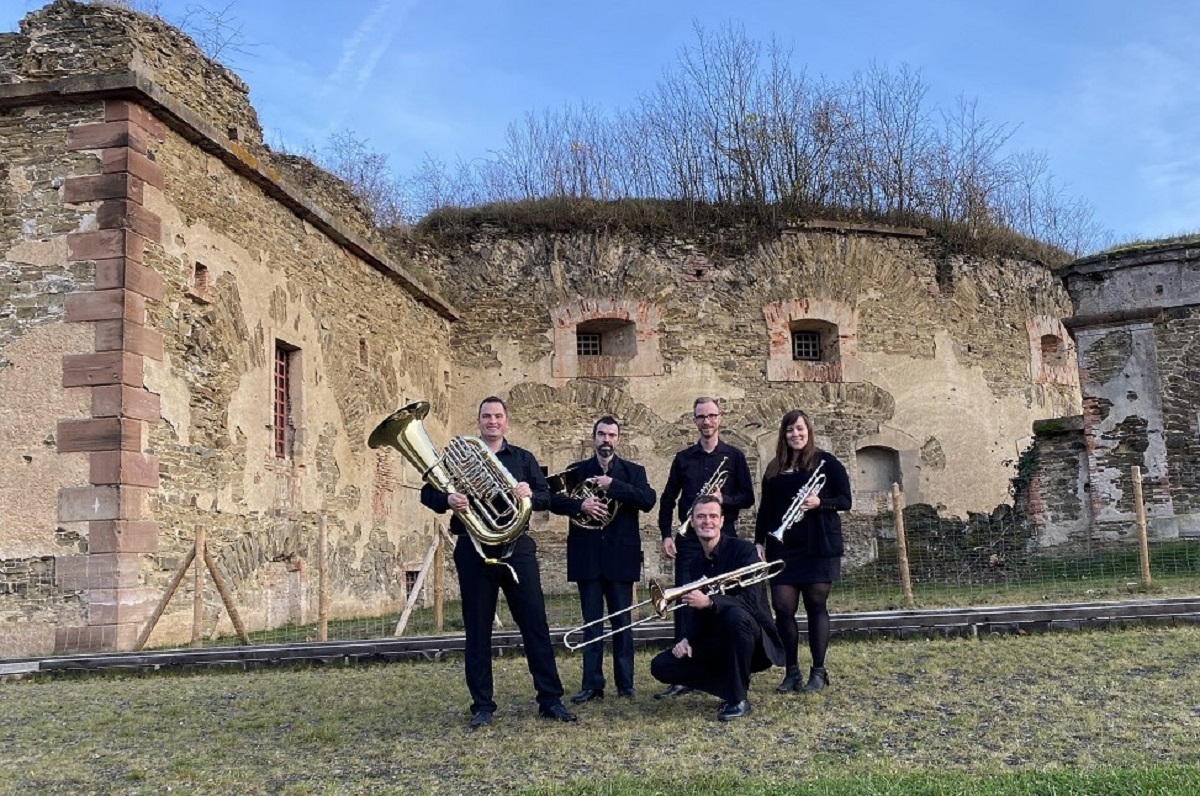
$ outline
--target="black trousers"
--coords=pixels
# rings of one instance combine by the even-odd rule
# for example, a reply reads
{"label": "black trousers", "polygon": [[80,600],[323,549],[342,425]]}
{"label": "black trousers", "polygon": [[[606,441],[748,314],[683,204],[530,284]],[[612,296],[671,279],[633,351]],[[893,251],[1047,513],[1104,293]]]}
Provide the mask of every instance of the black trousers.
{"label": "black trousers", "polygon": [[[460,585],[465,638],[465,679],[472,699],[471,712],[494,712],[491,638],[499,591],[503,591],[508,605],[521,633],[527,665],[533,680],[539,706],[548,707],[560,703],[563,692],[549,631],[534,540],[525,534],[515,540],[512,555],[504,560],[517,574],[520,582],[515,582],[508,567],[485,563],[466,535],[460,537],[453,553]],[[490,556],[492,548],[484,547]]]}
{"label": "black trousers", "polygon": [[651,674],[662,683],[686,686],[709,693],[729,703],[739,702],[747,697],[756,649],[760,642],[761,629],[751,613],[739,606],[733,606],[718,614],[712,609],[696,610],[698,617],[696,638],[689,640],[693,650],[692,657],[676,658],[670,649],[660,652],[651,662]]}
{"label": "black trousers", "polygon": [[[605,578],[580,580],[577,584],[579,590],[582,616],[585,624],[605,616],[604,604],[607,604],[607,613],[624,612],[610,619],[611,629],[625,628],[611,637],[613,656],[614,681],[618,690],[633,689],[634,650],[632,629],[628,628],[632,618],[628,610],[632,603],[633,582],[611,581]],[[599,690],[605,688],[605,677],[603,671],[603,652],[604,642],[595,642],[583,648],[583,668],[581,689]],[[584,631],[584,641],[601,636],[606,630],[602,624],[598,624]]]}
{"label": "black trousers", "polygon": [[[674,586],[680,586],[692,580],[689,574],[692,570],[692,562],[702,555],[702,549],[695,532],[689,529],[688,535],[675,534],[676,557],[674,561]],[[682,637],[683,620],[686,613],[695,610],[685,606],[673,611],[674,630],[676,642]]]}

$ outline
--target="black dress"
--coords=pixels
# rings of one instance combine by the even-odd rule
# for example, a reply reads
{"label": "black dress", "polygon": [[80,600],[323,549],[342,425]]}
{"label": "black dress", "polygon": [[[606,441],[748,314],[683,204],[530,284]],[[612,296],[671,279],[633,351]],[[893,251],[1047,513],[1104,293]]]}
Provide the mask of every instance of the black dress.
{"label": "black dress", "polygon": [[782,544],[772,536],[797,493],[810,479],[812,470],[802,470],[780,473],[763,481],[755,534],[756,543],[765,544],[767,561],[783,560],[786,568],[772,580],[772,585],[797,585],[809,583],[831,583],[839,580],[844,546],[839,512],[851,509],[851,494],[848,476],[844,466],[830,453],[818,451],[819,461],[825,461],[821,471],[827,481],[818,493],[821,503],[784,532]]}

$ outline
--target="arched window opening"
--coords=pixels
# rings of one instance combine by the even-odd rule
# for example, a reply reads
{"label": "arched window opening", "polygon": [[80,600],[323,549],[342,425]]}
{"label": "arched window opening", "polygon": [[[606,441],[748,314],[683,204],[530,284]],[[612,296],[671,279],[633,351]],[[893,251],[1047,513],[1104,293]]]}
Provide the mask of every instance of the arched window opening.
{"label": "arched window opening", "polygon": [[903,480],[898,451],[882,446],[868,446],[858,450],[856,454],[857,468],[857,477],[854,482],[859,492],[890,492],[893,483],[898,483],[903,489]]}

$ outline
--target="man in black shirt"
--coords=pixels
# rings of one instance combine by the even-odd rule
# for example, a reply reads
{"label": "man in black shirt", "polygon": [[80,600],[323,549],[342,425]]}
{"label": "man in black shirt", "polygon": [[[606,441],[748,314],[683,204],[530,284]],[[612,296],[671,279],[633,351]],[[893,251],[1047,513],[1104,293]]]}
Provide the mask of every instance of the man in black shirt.
{"label": "man in black shirt", "polygon": [[[621,429],[615,418],[606,415],[594,423],[592,438],[595,456],[570,466],[569,472],[578,480],[590,479],[599,491],[585,498],[562,495],[552,496],[552,511],[572,517],[567,538],[567,580],[578,585],[583,621],[587,623],[596,622],[585,631],[584,639],[589,641],[603,634],[603,627],[598,621],[605,613],[605,603],[615,632],[612,637],[614,680],[619,696],[634,697],[634,649],[629,610],[632,603],[633,583],[640,580],[643,555],[638,515],[654,508],[656,494],[650,486],[643,466],[616,456]],[[595,641],[584,647],[581,690],[570,699],[577,704],[604,697],[605,681],[603,670],[603,642]]]}
{"label": "man in black shirt", "polygon": [[[750,585],[729,588],[723,593],[709,594],[700,589],[685,593],[679,600],[691,609],[685,620],[682,635],[672,649],[661,652],[651,661],[651,674],[661,682],[706,691],[724,700],[717,716],[719,721],[729,721],[745,715],[750,709],[747,696],[751,673],[784,663],[784,650],[767,600],[765,583],[761,581]],[[703,495],[698,498],[691,515],[693,526],[689,532],[698,538],[702,553],[690,560],[687,583],[728,573],[759,562],[756,548],[750,541],[732,538],[721,533],[721,504],[712,496]]]}
{"label": "man in black shirt", "polygon": [[[753,484],[744,453],[739,449],[720,440],[719,431],[723,414],[715,399],[703,396],[694,400],[693,415],[699,434],[698,442],[677,453],[671,465],[667,482],[662,492],[659,507],[659,528],[662,539],[662,553],[675,561],[675,586],[686,583],[691,560],[699,554],[700,546],[693,533],[677,534],[677,529],[689,515],[690,510],[702,490],[716,471],[723,466],[727,475],[724,485],[714,493],[722,505],[724,516],[722,534],[737,537],[736,522],[740,510],[749,508],[754,504]],[[691,609],[675,611],[675,637],[681,638],[682,622]],[[680,695],[690,689],[674,686],[654,695],[657,698]]]}
{"label": "man in black shirt", "polygon": [[[491,637],[499,590],[503,590],[509,608],[521,634],[528,666],[534,682],[541,717],[569,722],[577,718],[560,703],[563,693],[549,631],[534,540],[526,533],[503,545],[480,544],[478,550],[456,513],[450,520],[450,531],[459,537],[453,554],[460,587],[465,639],[465,672],[467,685],[472,698],[470,727],[475,728],[489,724],[494,712]],[[517,482],[514,492],[517,498],[531,497],[534,510],[549,510],[551,500],[546,480],[533,454],[507,442],[508,417],[506,403],[493,395],[480,402],[477,418],[480,437]],[[463,511],[469,505],[467,496],[458,492],[447,494],[426,483],[421,489],[421,503],[438,513]]]}

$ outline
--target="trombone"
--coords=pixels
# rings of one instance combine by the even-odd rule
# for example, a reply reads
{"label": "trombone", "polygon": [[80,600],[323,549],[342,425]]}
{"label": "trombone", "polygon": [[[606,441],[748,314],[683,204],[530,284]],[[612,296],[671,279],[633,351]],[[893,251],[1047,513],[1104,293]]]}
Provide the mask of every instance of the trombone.
{"label": "trombone", "polygon": [[[685,594],[701,590],[707,595],[722,594],[735,588],[745,587],[764,581],[778,574],[786,563],[780,560],[771,562],[757,562],[723,574],[704,578],[674,588],[664,589],[654,580],[649,581],[650,598],[635,604],[623,610],[614,612],[566,631],[563,636],[563,643],[566,648],[573,651],[610,637],[620,632],[657,619],[664,619],[671,613],[684,606],[679,602]],[[622,614],[630,614],[645,605],[652,605],[653,613],[618,629],[611,630],[594,638],[575,642],[572,637],[577,636],[593,626],[600,625]]]}

